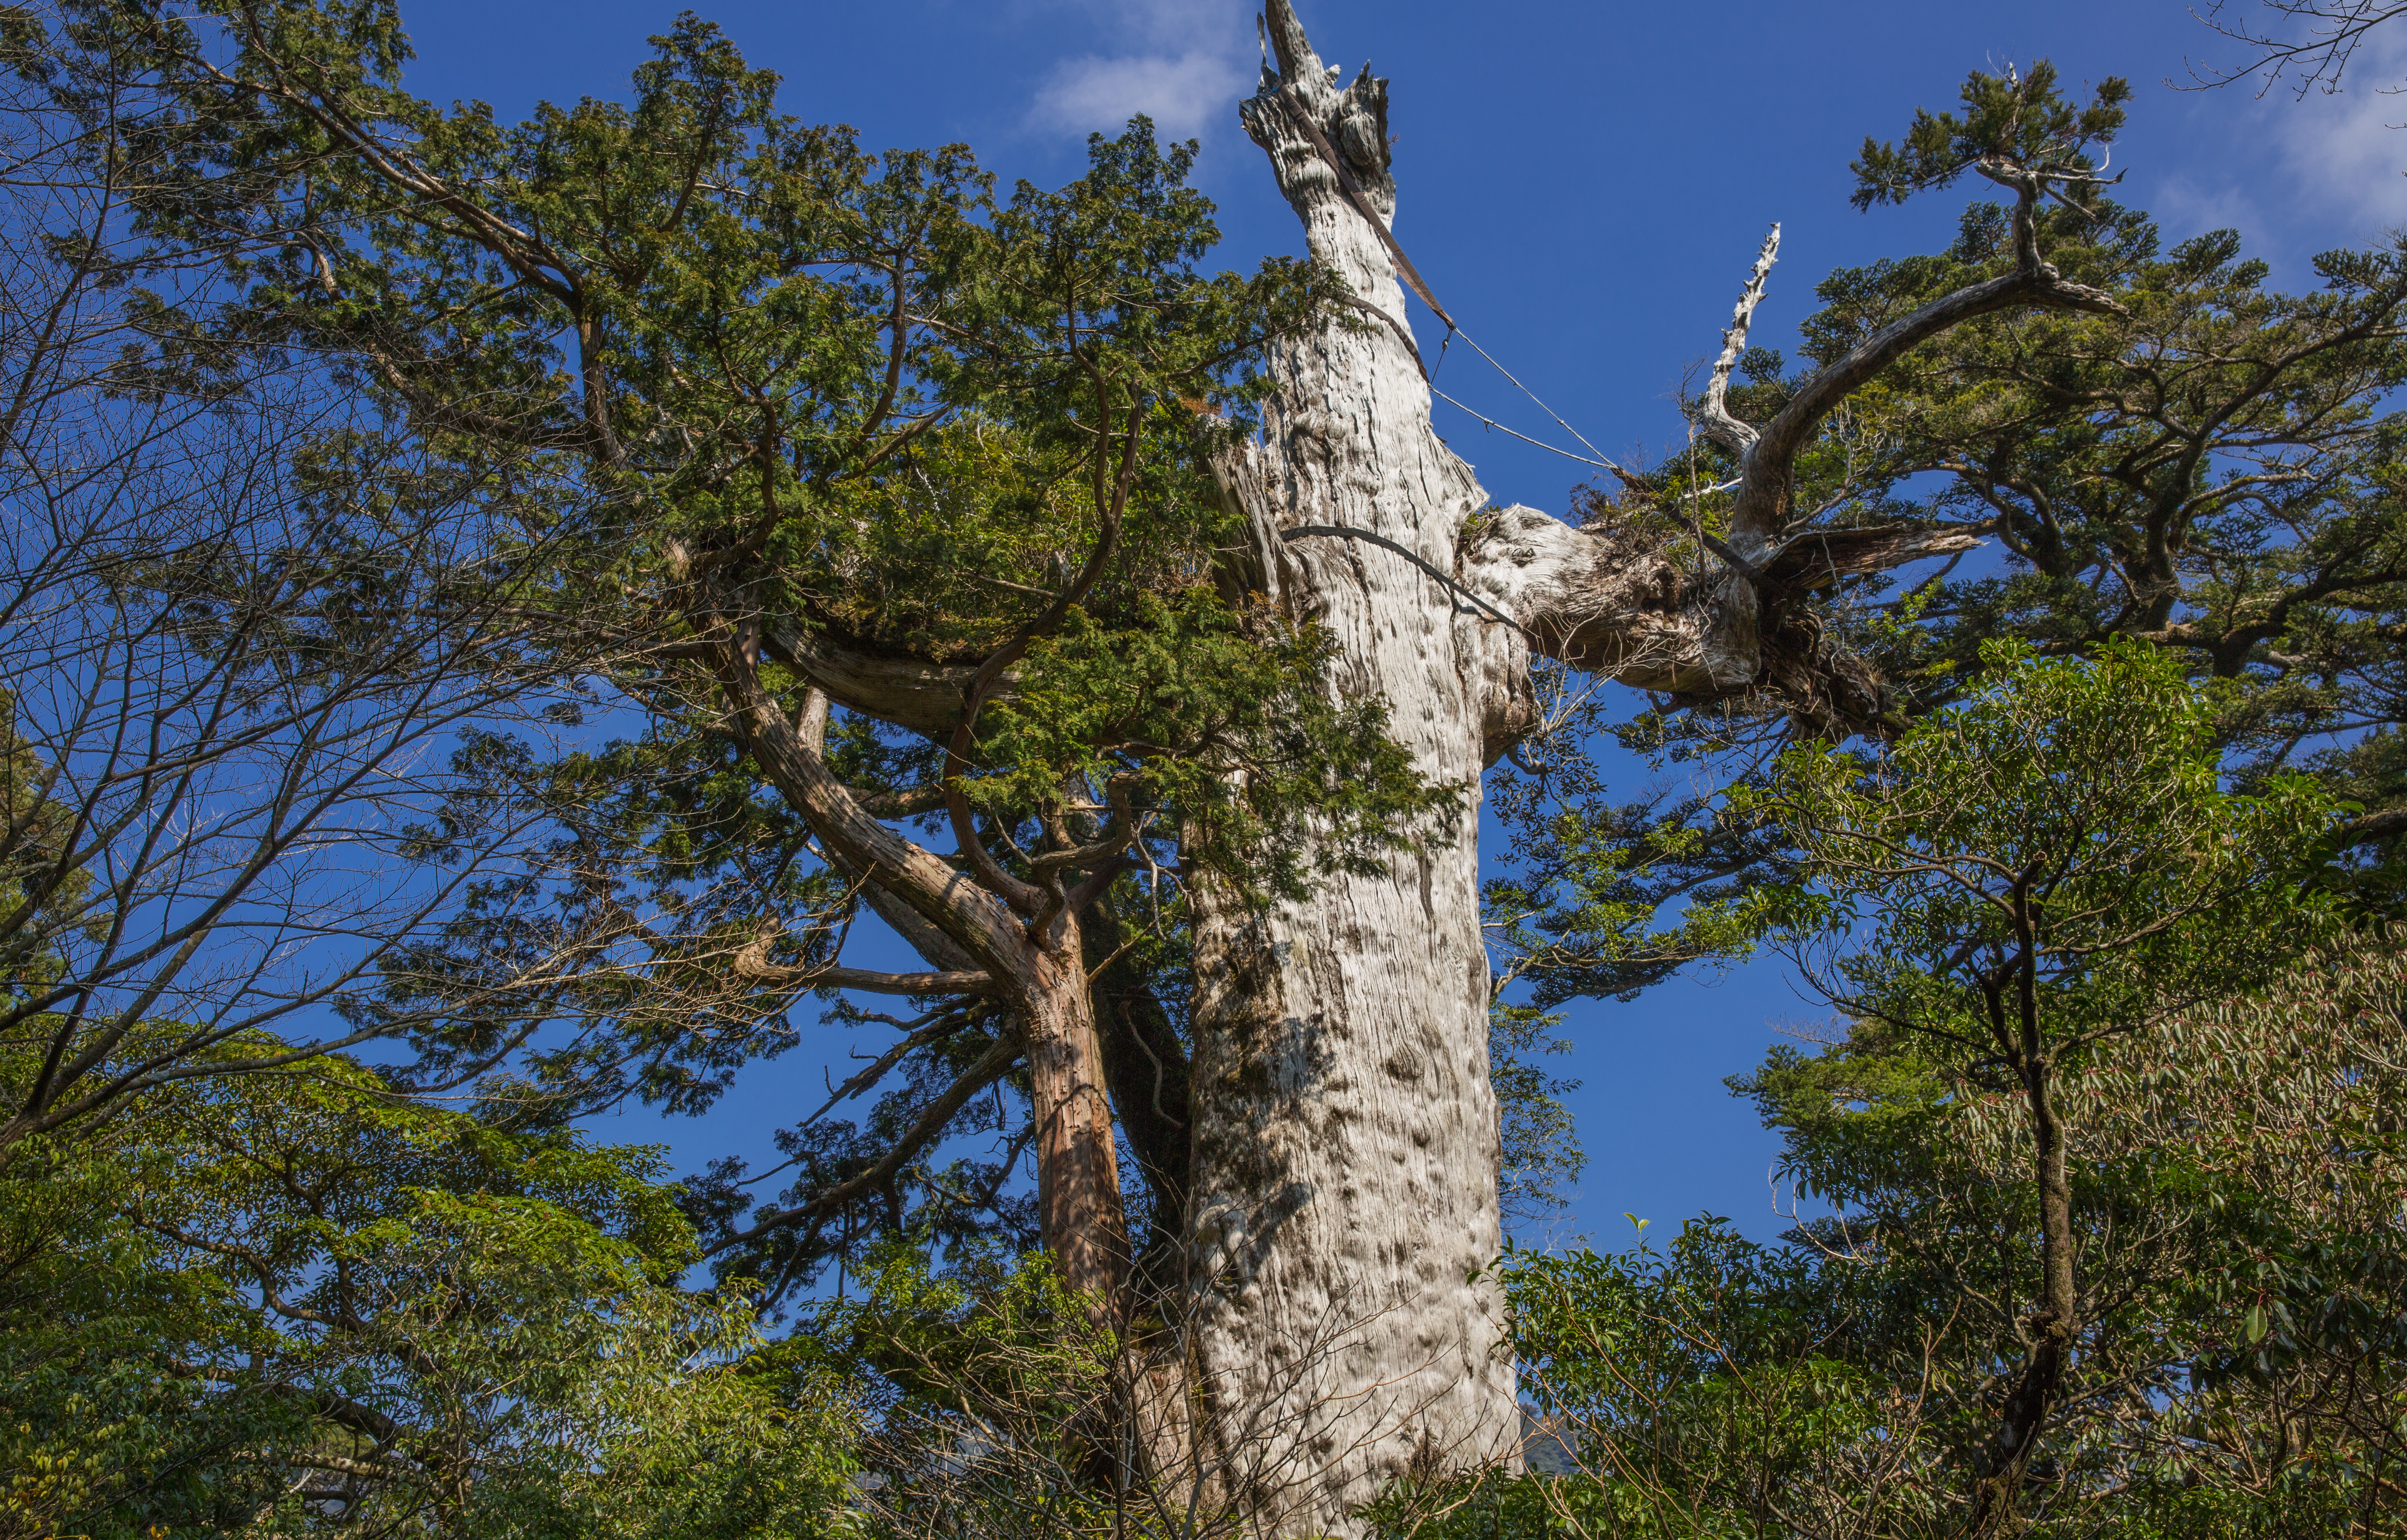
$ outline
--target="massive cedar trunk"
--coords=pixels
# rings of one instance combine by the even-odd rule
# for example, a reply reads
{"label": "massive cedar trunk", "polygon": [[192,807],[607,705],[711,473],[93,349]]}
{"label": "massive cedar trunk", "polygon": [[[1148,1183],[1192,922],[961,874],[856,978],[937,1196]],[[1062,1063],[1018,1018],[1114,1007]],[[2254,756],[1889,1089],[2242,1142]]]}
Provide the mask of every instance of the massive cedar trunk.
{"label": "massive cedar trunk", "polygon": [[[1430,817],[1376,876],[1331,875],[1304,901],[1256,911],[1225,886],[1196,882],[1192,1167],[1189,1231],[1192,1357],[1209,1439],[1270,1438],[1276,1459],[1216,1448],[1208,1464],[1248,1476],[1229,1494],[1286,1533],[1347,1533],[1350,1509],[1397,1474],[1513,1459],[1519,1417],[1496,1285],[1484,1272],[1499,1251],[1497,1109],[1488,1078],[1488,966],[1479,926],[1474,820]],[[1306,524],[1369,533],[1452,575],[1469,518],[1487,502],[1469,467],[1437,440],[1390,256],[1312,141],[1315,129],[1346,156],[1380,216],[1393,210],[1384,139],[1384,83],[1363,78],[1341,94],[1330,85],[1289,9],[1271,6],[1281,72],[1243,110],[1320,259],[1381,316],[1277,346],[1269,364],[1279,384],[1260,438],[1219,465],[1223,485],[1257,528],[1260,586],[1296,616],[1322,625],[1337,646],[1333,691],[1389,702],[1391,734],[1430,780],[1477,786],[1497,682],[1513,670],[1517,641],[1394,549],[1334,535],[1289,539],[1283,532]]]}
{"label": "massive cedar trunk", "polygon": [[[1499,1127],[1488,1064],[1488,970],[1479,925],[1475,819],[1431,816],[1376,876],[1327,876],[1305,901],[1256,910],[1225,887],[1197,882],[1189,1256],[1198,1387],[1218,1438],[1268,1435],[1282,1447],[1272,1462],[1224,1449],[1214,1463],[1255,1477],[1232,1496],[1296,1533],[1346,1533],[1351,1509],[1396,1475],[1516,1459],[1519,1413],[1491,1263],[1499,1250]],[[1280,386],[1259,439],[1221,463],[1221,481],[1258,531],[1260,586],[1294,616],[1318,623],[1337,645],[1332,691],[1388,702],[1390,734],[1426,777],[1475,791],[1484,764],[1525,712],[1527,651],[1517,631],[1459,601],[1450,584],[1486,498],[1469,467],[1437,439],[1391,256],[1323,150],[1343,157],[1374,215],[1392,216],[1382,80],[1334,90],[1288,7],[1274,2],[1269,18],[1280,65],[1243,114],[1304,225],[1312,256],[1340,271],[1366,311],[1275,349],[1270,365]]]}
{"label": "massive cedar trunk", "polygon": [[[1364,71],[1342,90],[1316,55],[1287,0],[1267,0],[1265,21],[1277,63],[1241,116],[1302,222],[1312,255],[1344,276],[1354,300],[1312,335],[1274,346],[1262,434],[1216,463],[1221,491],[1252,529],[1251,585],[1335,642],[1332,691],[1387,702],[1390,734],[1431,781],[1459,783],[1474,804],[1483,768],[1534,725],[1533,652],[1605,677],[1697,698],[1764,691],[1816,732],[1842,737],[1882,717],[1881,681],[1823,633],[1805,596],[1841,578],[1977,545],[1962,532],[1888,525],[1832,531],[1789,522],[1794,457],[1834,406],[1918,343],[1974,316],[2025,305],[2115,310],[2104,295],[2060,278],[2032,237],[2039,176],[2003,158],[1981,170],[2016,192],[2017,266],[1904,315],[1819,371],[1759,430],[1728,416],[1722,398],[1777,246],[1768,240],[1726,337],[1699,425],[1741,459],[1721,569],[1692,575],[1640,535],[1578,529],[1525,506],[1496,508],[1428,421],[1431,398],[1400,289],[1385,82]],[[1195,880],[1193,1126],[1188,1233],[1189,1351],[1208,1471],[1280,1533],[1353,1533],[1352,1509],[1398,1475],[1518,1459],[1516,1384],[1490,1264],[1500,1249],[1498,1118],[1488,1066],[1488,972],[1478,920],[1476,820],[1467,806],[1459,820],[1427,818],[1380,873],[1326,877],[1306,900],[1259,910],[1204,877]]]}

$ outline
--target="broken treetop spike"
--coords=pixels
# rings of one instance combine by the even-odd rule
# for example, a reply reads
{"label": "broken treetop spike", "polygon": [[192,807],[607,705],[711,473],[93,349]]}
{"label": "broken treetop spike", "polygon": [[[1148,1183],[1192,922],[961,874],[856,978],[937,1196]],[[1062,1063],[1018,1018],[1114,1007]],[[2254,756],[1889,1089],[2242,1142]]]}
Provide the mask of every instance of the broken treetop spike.
{"label": "broken treetop spike", "polygon": [[1270,42],[1277,56],[1279,74],[1288,81],[1297,81],[1322,72],[1322,67],[1291,6],[1285,0],[1267,0],[1262,19],[1266,26]]}

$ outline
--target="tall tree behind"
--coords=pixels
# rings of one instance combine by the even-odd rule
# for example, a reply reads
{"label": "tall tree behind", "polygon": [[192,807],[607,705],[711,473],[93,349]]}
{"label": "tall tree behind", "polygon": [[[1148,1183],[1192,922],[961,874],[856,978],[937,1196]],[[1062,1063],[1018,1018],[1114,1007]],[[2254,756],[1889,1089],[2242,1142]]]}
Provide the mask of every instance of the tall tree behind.
{"label": "tall tree behind", "polygon": [[2031,662],[2001,646],[1990,652],[1997,673],[1960,708],[1921,723],[1879,769],[1810,747],[1784,755],[1769,793],[1735,798],[1742,815],[1773,819],[1802,848],[1805,888],[1773,899],[1805,947],[1835,954],[1807,975],[1852,1017],[1927,1038],[1967,1085],[2010,1090],[2017,1104],[2038,1241],[2039,1276],[2021,1323],[2026,1350],[1980,1463],[1972,1523],[1978,1533],[2001,1533],[2015,1523],[2032,1454],[2060,1405],[2097,1297],[2082,1279],[2071,1174],[2077,1132],[2068,1116],[2069,1086],[2100,1046],[2152,1030],[2169,1013],[2258,989],[2330,923],[2329,904],[2299,891],[2320,863],[2332,801],[2302,775],[2277,776],[2253,799],[2222,791],[2207,708],[2180,680],[2176,663],[2139,643],[2112,646],[2096,663]]}
{"label": "tall tree behind", "polygon": [[1784,1135],[1781,1178],[1824,1210],[1773,1246],[1750,1244],[1708,1215],[1659,1253],[1522,1255],[1503,1267],[1534,1392],[1573,1435],[1581,1479],[1405,1490],[1389,1508],[1398,1522],[1444,1512],[1446,1533],[1684,1533],[1702,1516],[1759,1533],[2328,1534],[2396,1531],[2402,1333],[2391,1298],[2407,1262],[2397,1126],[2407,1046],[2395,934],[2342,926],[2342,905],[2319,883],[2333,800],[2295,772],[2243,796],[2219,786],[2213,690],[2186,684],[2172,656],[2126,641],[2092,663],[1991,649],[1996,667],[1957,709],[1928,718],[1878,761],[1794,749],[1755,810],[1774,816],[1802,849],[1799,884],[1775,905],[1842,1012],[1834,1030],[1732,1082]]}
{"label": "tall tree behind", "polygon": [[[642,750],[552,766],[501,764],[491,791],[462,797],[447,833],[635,765],[656,745],[674,777],[573,826],[528,881],[494,885],[423,971],[456,991],[509,976],[519,937],[628,921],[616,865],[717,883],[725,904],[658,895],[685,977],[716,975],[775,1004],[833,984],[941,1001],[854,1091],[900,1064],[927,1087],[861,1159],[821,1162],[804,1138],[805,1183],[719,1239],[788,1278],[824,1260],[827,1232],[898,1223],[907,1173],[987,1090],[1014,1079],[1031,1100],[1041,1233],[1075,1287],[1109,1300],[1129,1266],[1106,1080],[1144,1055],[1104,1052],[1099,1024],[1144,1034],[1155,1060],[1176,1045],[1137,999],[1099,1021],[1088,981],[1130,944],[1105,901],[1164,930],[1160,886],[1208,865],[1250,895],[1301,891],[1305,876],[1390,842],[1393,813],[1448,802],[1381,740],[1379,704],[1314,690],[1327,645],[1312,629],[1212,586],[1215,550],[1232,542],[1195,452],[1248,406],[1247,357],[1311,313],[1320,275],[1282,262],[1247,279],[1194,269],[1214,236],[1207,204],[1182,184],[1192,149],[1161,149],[1145,125],[1093,146],[1087,178],[998,199],[962,149],[866,156],[845,131],[806,127],[776,109],[773,78],[690,16],[635,75],[631,106],[589,100],[505,130],[476,107],[442,114],[397,88],[406,45],[392,10],[202,6],[145,14],[72,6],[53,41],[66,93],[135,92],[166,126],[186,176],[145,190],[142,227],[170,249],[219,254],[246,307],[221,327],[339,360],[344,383],[385,404],[439,464],[499,466],[550,560],[530,622],[563,648],[597,633],[659,643],[596,674],[652,724]],[[567,1082],[636,1038],[719,1071],[773,1043],[625,1006],[623,968],[579,1001],[605,1045],[550,1056],[547,1075]],[[896,924],[931,966],[896,975],[845,967],[790,899],[809,877]],[[917,817],[954,845],[947,857],[892,827]],[[1184,1153],[1147,1149],[1148,1170],[1183,1173]]]}

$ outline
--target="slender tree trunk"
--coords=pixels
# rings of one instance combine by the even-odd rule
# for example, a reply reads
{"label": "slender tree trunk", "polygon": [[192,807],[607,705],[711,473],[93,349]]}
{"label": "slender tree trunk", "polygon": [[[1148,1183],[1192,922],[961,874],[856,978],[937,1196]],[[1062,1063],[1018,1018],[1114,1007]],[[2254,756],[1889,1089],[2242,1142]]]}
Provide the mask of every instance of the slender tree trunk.
{"label": "slender tree trunk", "polygon": [[821,759],[829,698],[816,687],[793,719],[762,687],[749,656],[731,644],[719,658],[721,681],[746,745],[785,800],[811,827],[838,866],[881,893],[874,906],[888,914],[923,956],[946,963],[967,962],[980,969],[1018,1019],[1030,1074],[1032,1110],[1035,1121],[1041,1235],[1066,1284],[1118,1304],[1127,1274],[1129,1252],[1104,1061],[1094,1020],[1076,916],[1061,912],[1039,935],[1004,900],[872,817],[833,776]]}
{"label": "slender tree trunk", "polygon": [[1023,1003],[1042,1234],[1066,1285],[1118,1302],[1130,1262],[1111,1107],[1106,1095],[1104,1064],[1075,920],[1065,915],[1059,923],[1066,934],[1049,949],[1033,949]]}
{"label": "slender tree trunk", "polygon": [[2042,1295],[2039,1307],[2025,1319],[2026,1354],[2023,1368],[2006,1400],[1975,1490],[1973,1535],[2011,1533],[2016,1522],[2031,1458],[2059,1400],[2080,1323],[2075,1271],[2075,1248],[2064,1129],[2051,1106],[2048,1065],[2042,1061],[2024,1066],[2023,1075],[2034,1141],[2033,1172],[2042,1228]]}
{"label": "slender tree trunk", "polygon": [[2034,972],[2029,897],[2018,882],[2015,901],[2022,955],[2015,977],[2015,1018],[2010,1039],[2014,1067],[2023,1083],[2033,1141],[2032,1172],[2042,1235],[2041,1300],[2023,1323],[2027,1349],[2023,1369],[2001,1411],[1999,1424],[1976,1484],[1971,1534],[2010,1533],[2017,1522],[2030,1460],[2060,1398],[2074,1342],[2081,1327],[2067,1132],[2052,1100],[2052,1061],[2043,1034]]}

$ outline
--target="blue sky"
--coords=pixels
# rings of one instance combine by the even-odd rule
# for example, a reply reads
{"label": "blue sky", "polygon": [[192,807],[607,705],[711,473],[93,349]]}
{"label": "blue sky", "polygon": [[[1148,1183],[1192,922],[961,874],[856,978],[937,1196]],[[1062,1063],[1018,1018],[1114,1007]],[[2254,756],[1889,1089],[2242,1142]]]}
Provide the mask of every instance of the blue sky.
{"label": "blue sky", "polygon": [[[1830,0],[1820,3],[1430,5],[1422,0],[1298,0],[1323,58],[1390,78],[1401,242],[1463,327],[1606,453],[1647,460],[1683,436],[1673,397],[1684,373],[1709,358],[1765,226],[1781,221],[1785,241],[1755,340],[1782,347],[1831,267],[1944,245],[1969,190],[1864,215],[1849,208],[1847,163],[1867,133],[1894,136],[1917,107],[1947,107],[1967,70],[2048,56],[2074,82],[2122,74],[2138,93],[2115,164],[2129,171],[2121,200],[2156,212],[2169,241],[2229,225],[2292,287],[2310,286],[2314,252],[2378,239],[2407,214],[2407,98],[2381,91],[2407,78],[2407,29],[2373,38],[2339,96],[2171,89],[2234,52],[2175,0],[2033,0],[2003,7]],[[966,140],[999,176],[1058,183],[1078,174],[1084,135],[1146,110],[1170,134],[1203,140],[1198,180],[1221,205],[1226,264],[1300,249],[1299,230],[1234,117],[1258,68],[1252,7],[1218,0],[903,0],[839,6],[806,0],[722,0],[702,7],[756,63],[782,73],[788,111],[856,126],[871,148]],[[1822,1016],[1775,962],[1759,962],[1718,980],[1678,981],[1631,1004],[1575,1007],[1562,1071],[1585,1081],[1573,1101],[1592,1165],[1565,1231],[1619,1244],[1630,1210],[1665,1225],[1709,1207],[1766,1238],[1783,1228],[1765,1178],[1776,1144],[1719,1082],[1752,1066],[1778,1030]],[[420,95],[481,98],[515,117],[538,99],[615,94],[675,7],[651,0],[403,0],[420,57],[408,79]],[[632,1116],[604,1125],[605,1137],[667,1139],[682,1162],[765,1146],[765,1130],[815,1105],[824,1060],[805,1049],[766,1067],[699,1124]],[[1437,424],[1499,500],[1560,510],[1583,468],[1490,433],[1441,404]],[[1551,427],[1502,380],[1457,349],[1438,377],[1448,392],[1526,433]],[[1652,773],[1631,763],[1615,771],[1633,792]]]}

